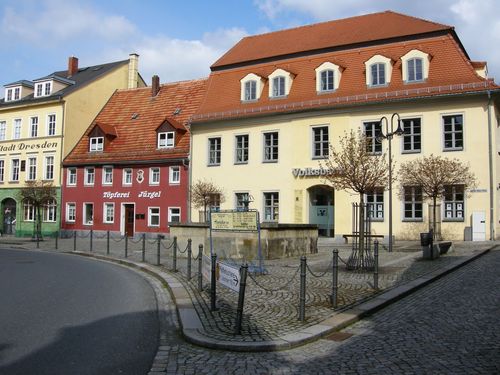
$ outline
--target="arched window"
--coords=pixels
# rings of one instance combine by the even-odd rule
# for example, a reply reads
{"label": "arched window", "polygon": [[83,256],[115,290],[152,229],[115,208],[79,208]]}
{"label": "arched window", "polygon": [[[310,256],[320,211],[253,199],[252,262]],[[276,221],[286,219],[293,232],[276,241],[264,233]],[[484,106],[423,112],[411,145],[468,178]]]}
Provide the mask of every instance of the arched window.
{"label": "arched window", "polygon": [[341,74],[341,68],[337,65],[330,62],[325,62],[316,68],[315,67],[316,77],[316,90],[318,94],[325,93],[329,93],[334,91],[338,89],[340,84]]}
{"label": "arched window", "polygon": [[253,73],[249,73],[244,77],[240,80],[241,85],[241,89],[240,98],[242,102],[251,102],[259,100],[264,84],[263,79],[259,76]]}

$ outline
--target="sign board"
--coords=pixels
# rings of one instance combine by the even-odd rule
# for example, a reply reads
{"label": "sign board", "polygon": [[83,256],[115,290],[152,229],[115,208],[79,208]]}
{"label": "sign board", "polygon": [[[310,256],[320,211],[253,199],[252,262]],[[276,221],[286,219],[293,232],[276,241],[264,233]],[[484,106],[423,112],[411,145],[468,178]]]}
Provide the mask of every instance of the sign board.
{"label": "sign board", "polygon": [[234,291],[239,292],[240,282],[240,275],[239,268],[235,268],[234,266],[230,266],[226,264],[217,262],[217,268],[216,273],[217,281],[222,285]]}
{"label": "sign board", "polygon": [[250,231],[257,231],[257,211],[231,211],[229,212],[211,212],[211,230],[217,230]]}
{"label": "sign board", "polygon": [[211,279],[211,258],[204,255],[202,257],[202,275],[206,280],[210,281]]}

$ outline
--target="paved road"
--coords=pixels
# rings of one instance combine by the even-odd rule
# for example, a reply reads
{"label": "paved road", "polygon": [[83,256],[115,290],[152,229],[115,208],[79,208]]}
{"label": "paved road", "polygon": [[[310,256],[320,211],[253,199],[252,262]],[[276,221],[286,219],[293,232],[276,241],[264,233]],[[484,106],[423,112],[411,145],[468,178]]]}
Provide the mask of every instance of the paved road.
{"label": "paved road", "polygon": [[[500,251],[494,251],[383,310],[371,317],[348,328],[343,332],[354,335],[340,342],[325,339],[290,351],[270,353],[234,353],[200,348],[184,343],[172,336],[166,339],[156,360],[156,371],[149,374],[356,374],[454,374],[500,374]],[[171,317],[169,325],[174,330],[174,322]]]}
{"label": "paved road", "polygon": [[118,266],[70,255],[0,249],[0,375],[24,374],[51,375],[146,374],[149,370],[158,346],[158,322],[156,300],[152,289],[146,281],[135,273]]}

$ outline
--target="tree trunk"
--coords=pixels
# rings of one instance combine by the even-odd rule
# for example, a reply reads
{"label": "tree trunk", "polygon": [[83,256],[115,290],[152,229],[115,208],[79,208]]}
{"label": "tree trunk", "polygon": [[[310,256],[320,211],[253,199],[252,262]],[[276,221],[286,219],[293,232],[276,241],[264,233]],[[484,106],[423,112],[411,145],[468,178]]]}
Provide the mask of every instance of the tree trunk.
{"label": "tree trunk", "polygon": [[359,242],[358,244],[360,260],[361,260],[361,264],[363,264],[364,252],[365,228],[365,220],[364,215],[365,217],[364,202],[364,194],[360,193],[359,219],[359,223],[358,227],[359,231],[358,236],[359,234]]}
{"label": "tree trunk", "polygon": [[40,207],[38,204],[36,207],[36,213],[37,219],[36,217],[37,225],[36,238],[39,239],[41,239],[41,216]]}
{"label": "tree trunk", "polygon": [[436,205],[437,197],[433,197],[433,217],[432,230],[433,240],[435,240],[436,236]]}

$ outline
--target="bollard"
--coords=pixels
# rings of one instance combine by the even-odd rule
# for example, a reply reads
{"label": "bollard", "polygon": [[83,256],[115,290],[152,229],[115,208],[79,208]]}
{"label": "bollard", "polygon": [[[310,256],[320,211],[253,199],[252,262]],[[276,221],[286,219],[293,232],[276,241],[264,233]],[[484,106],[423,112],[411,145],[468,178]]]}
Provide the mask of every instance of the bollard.
{"label": "bollard", "polygon": [[374,289],[378,290],[378,256],[379,244],[378,240],[375,240],[374,243]]}
{"label": "bollard", "polygon": [[106,254],[109,255],[110,251],[110,232],[108,229],[107,234],[107,241]]}
{"label": "bollard", "polygon": [[178,237],[174,236],[173,243],[173,272],[177,272],[177,266],[176,268],[177,262],[177,238]]}
{"label": "bollard", "polygon": [[91,229],[90,232],[90,252],[94,251],[93,250],[93,229]]}
{"label": "bollard", "polygon": [[142,239],[142,262],[145,262],[145,244],[146,236],[145,238],[146,234],[144,233],[143,232]]}
{"label": "bollard", "polygon": [[300,260],[300,286],[299,309],[299,320],[304,322],[305,318],[305,311],[306,289],[306,257],[302,256]]}
{"label": "bollard", "polygon": [[332,293],[331,300],[333,308],[337,308],[338,302],[338,249],[334,249],[333,251],[332,282]]}
{"label": "bollard", "polygon": [[200,291],[200,293],[203,289],[203,276],[202,272],[203,254],[203,245],[201,244],[199,244],[198,261],[198,291]]}
{"label": "bollard", "polygon": [[59,234],[57,231],[55,234],[55,249],[58,250],[58,240]]}
{"label": "bollard", "polygon": [[210,293],[211,297],[211,311],[216,311],[216,269],[217,255],[214,253],[211,257],[211,289]]}
{"label": "bollard", "polygon": [[236,316],[235,329],[234,334],[241,334],[241,330],[243,314],[244,300],[245,296],[246,282],[248,270],[248,265],[246,264],[240,267],[240,283],[238,301],[237,312]]}
{"label": "bollard", "polygon": [[129,257],[128,256],[128,236],[129,235],[125,234],[125,258]]}
{"label": "bollard", "polygon": [[187,256],[187,277],[188,281],[191,280],[191,265],[192,251],[191,247],[192,243],[192,239],[188,239]]}
{"label": "bollard", "polygon": [[161,239],[162,235],[158,234],[157,241],[157,264],[155,265],[159,266],[160,264],[160,253]]}
{"label": "bollard", "polygon": [[76,237],[77,239],[76,231],[74,231],[73,234],[74,243],[74,247],[73,251],[76,251]]}

